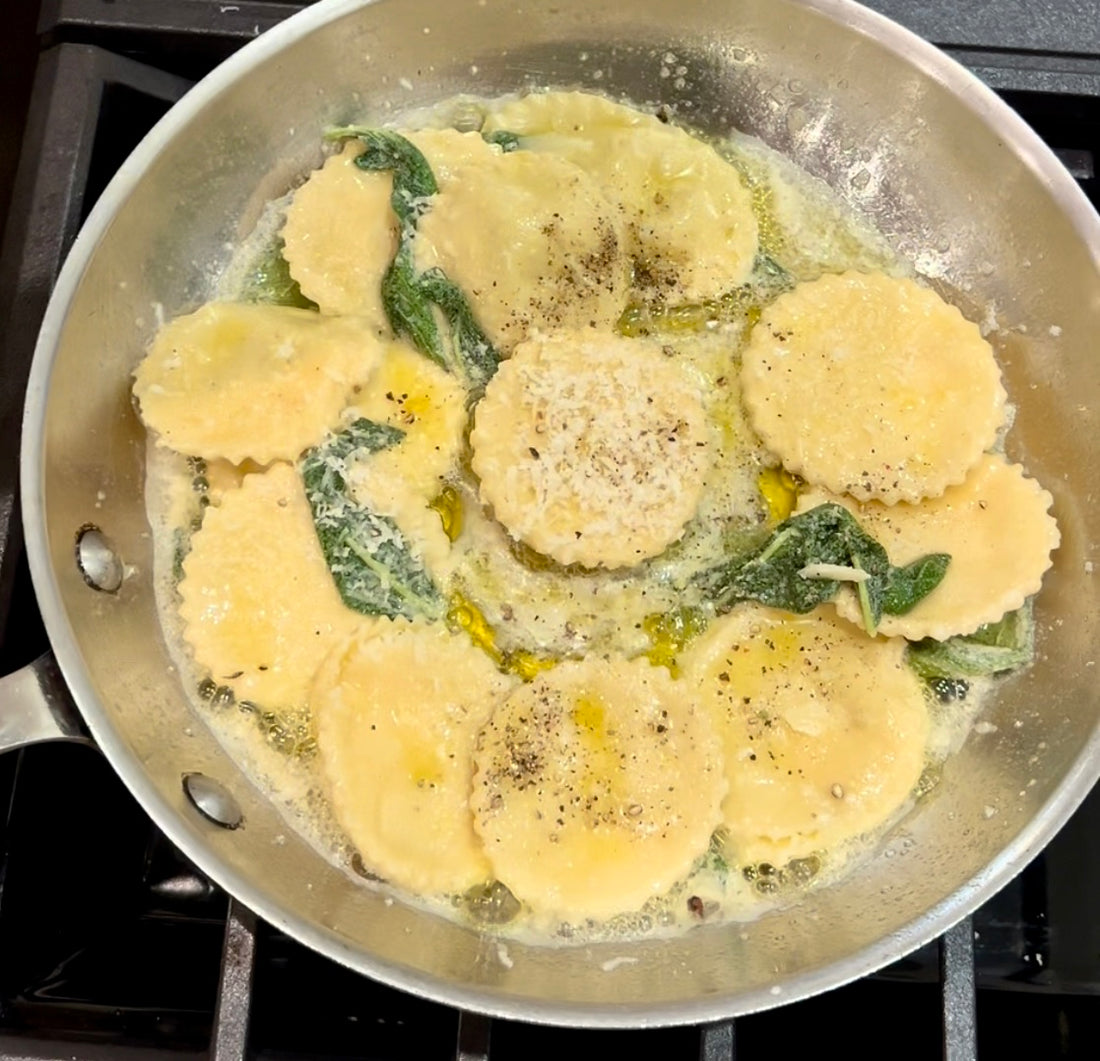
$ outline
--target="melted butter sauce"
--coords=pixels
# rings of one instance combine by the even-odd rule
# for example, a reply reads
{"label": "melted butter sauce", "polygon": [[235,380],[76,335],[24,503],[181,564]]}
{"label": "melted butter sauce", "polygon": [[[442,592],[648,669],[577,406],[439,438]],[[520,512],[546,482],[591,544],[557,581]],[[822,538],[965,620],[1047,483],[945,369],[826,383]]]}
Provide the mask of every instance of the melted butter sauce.
{"label": "melted butter sauce", "polygon": [[[566,571],[515,544],[479,503],[470,476],[458,477],[433,505],[452,544],[452,624],[460,627],[503,668],[528,678],[555,660],[602,650],[642,655],[676,673],[676,655],[702,628],[701,601],[692,596],[690,575],[724,556],[731,535],[777,524],[792,511],[796,484],[758,444],[742,413],[734,358],[760,310],[749,305],[739,317],[712,313],[707,307],[679,307],[658,317],[626,316],[624,332],[653,334],[689,366],[704,392],[719,451],[697,516],[680,541],[636,572]],[[216,462],[196,472],[195,463],[150,442],[147,461],[146,509],[154,532],[157,597],[166,639],[191,691],[197,714],[282,812],[288,825],[349,874],[363,870],[331,816],[320,771],[309,749],[308,718],[293,721],[306,730],[288,736],[288,721],[210,693],[209,677],[197,669],[186,647],[177,613],[179,565],[204,504],[214,504],[250,470]],[[404,899],[448,916],[468,917],[514,938],[546,943],[680,933],[704,920],[748,919],[852,871],[875,847],[874,836],[782,866],[737,866],[720,832],[689,878],[639,911],[601,924],[575,925],[523,915],[511,919],[515,904],[489,887],[473,902],[402,895]],[[752,138],[736,135],[714,146],[740,171],[752,191],[763,249],[800,280],[850,268],[912,274],[876,232],[842,205],[828,188]],[[965,701],[931,707],[933,730],[927,749],[927,769],[909,804],[899,809],[896,820],[937,783],[939,764],[962,744],[983,703],[986,688],[975,684]],[[255,263],[277,236],[288,200],[272,202],[218,286],[218,297],[231,298],[244,290]],[[574,705],[574,721],[596,746],[605,724],[603,705],[593,698]],[[447,124],[475,104],[463,101],[440,106],[430,124]],[[425,759],[408,764],[411,772],[429,778],[438,765]]]}

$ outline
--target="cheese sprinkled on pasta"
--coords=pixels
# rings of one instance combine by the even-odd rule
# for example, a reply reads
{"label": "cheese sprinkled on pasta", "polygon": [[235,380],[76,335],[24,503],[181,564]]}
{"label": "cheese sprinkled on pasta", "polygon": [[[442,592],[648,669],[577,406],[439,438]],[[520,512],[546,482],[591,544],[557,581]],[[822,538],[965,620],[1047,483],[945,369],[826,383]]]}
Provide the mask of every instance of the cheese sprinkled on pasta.
{"label": "cheese sprinkled on pasta", "polygon": [[511,534],[561,563],[612,568],[635,565],[675,542],[696,510],[711,459],[711,440],[699,390],[678,364],[653,343],[581,331],[528,341],[501,367],[477,409],[472,441],[473,468],[481,480],[481,494]]}

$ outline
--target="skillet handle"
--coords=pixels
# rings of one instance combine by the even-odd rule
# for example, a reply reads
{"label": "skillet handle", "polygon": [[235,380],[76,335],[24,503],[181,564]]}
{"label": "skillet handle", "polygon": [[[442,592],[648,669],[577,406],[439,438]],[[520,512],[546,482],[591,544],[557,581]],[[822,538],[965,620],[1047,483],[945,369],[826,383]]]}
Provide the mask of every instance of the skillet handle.
{"label": "skillet handle", "polygon": [[70,695],[52,652],[46,652],[31,663],[0,679],[0,753],[45,741],[62,740],[92,744]]}

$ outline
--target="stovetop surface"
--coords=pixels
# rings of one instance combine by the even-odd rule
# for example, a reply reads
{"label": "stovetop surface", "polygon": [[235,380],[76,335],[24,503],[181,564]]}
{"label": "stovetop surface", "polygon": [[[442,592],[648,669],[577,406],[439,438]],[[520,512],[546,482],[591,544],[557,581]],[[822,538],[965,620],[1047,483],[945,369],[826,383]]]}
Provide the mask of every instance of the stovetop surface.
{"label": "stovetop surface", "polygon": [[[229,900],[162,837],[96,751],[55,744],[0,758],[0,1057],[205,1057],[214,1025]],[[1100,791],[1095,791],[1048,849],[973,918],[979,1048],[982,1057],[1100,1057]],[[67,239],[131,148],[171,103],[163,79],[152,92],[119,56],[194,80],[252,36],[303,5],[275,0],[229,4],[212,0],[43,0],[36,32],[27,29],[26,46],[41,54],[40,71],[49,65],[110,72],[86,164],[86,185],[77,215],[59,223]],[[1023,2],[955,4],[878,0],[873,6],[950,50],[1000,90],[1074,170],[1095,205],[1100,199],[1100,0],[1065,0],[1041,9]],[[252,1001],[246,1056],[253,1058],[436,1058],[489,1055],[456,1051],[460,1014],[373,983],[313,954],[268,925],[256,929]],[[927,1058],[942,1053],[940,952],[934,943],[876,975],[813,1000],[736,1021],[736,1054],[742,1058],[785,1057],[842,1043],[847,1057],[880,1058],[885,1045],[863,1033],[868,1015],[886,1009],[901,1032],[889,1047],[890,1057]],[[492,1022],[493,1058],[595,1057],[626,1050],[666,1057],[734,1057],[724,1039],[693,1028],[597,1033]],[[12,602],[0,649],[0,674],[26,662],[47,645],[17,538],[0,544],[0,603]],[[26,328],[43,291],[18,292],[19,267],[0,261],[0,309],[13,335]],[[0,388],[9,409],[0,408],[0,430],[11,430],[11,393],[20,379],[9,341]],[[12,485],[0,475],[0,518]],[[41,115],[32,108],[27,134]],[[24,55],[15,66],[34,71]]]}

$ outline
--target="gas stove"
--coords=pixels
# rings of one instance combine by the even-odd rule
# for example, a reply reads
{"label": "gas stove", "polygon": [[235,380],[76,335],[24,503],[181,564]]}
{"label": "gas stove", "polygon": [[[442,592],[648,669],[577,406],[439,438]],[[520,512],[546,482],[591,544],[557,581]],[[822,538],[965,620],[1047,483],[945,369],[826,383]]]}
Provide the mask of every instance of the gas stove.
{"label": "gas stove", "polygon": [[[537,1027],[464,1013],[379,985],[312,953],[226,897],[159,833],[95,749],[57,743],[0,757],[0,1058],[160,1059],[462,1059],[466,1061],[639,1055],[724,1061],[842,1051],[849,1058],[1092,1058],[1100,1054],[1100,790],[1094,791],[1058,837],[1004,890],[944,937],[873,976],[807,1001],[713,1026],[605,1032]],[[305,5],[274,0],[41,0],[36,27],[26,3],[0,53],[16,106],[0,132],[22,141],[18,172],[0,152],[0,221],[11,188],[0,263],[0,482],[0,674],[25,663],[47,647],[22,552],[16,489],[18,420],[35,335],[57,270],[84,216],[130,150],[191,84],[237,48]],[[871,5],[941,46],[995,88],[1052,146],[1096,206],[1100,202],[1100,0],[1058,0],[1043,9],[1019,0],[957,6],[948,0],[877,0]],[[887,1013],[894,1032],[888,1044],[867,1035],[869,1013]]]}

